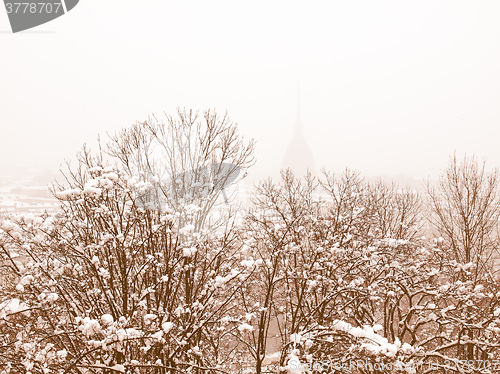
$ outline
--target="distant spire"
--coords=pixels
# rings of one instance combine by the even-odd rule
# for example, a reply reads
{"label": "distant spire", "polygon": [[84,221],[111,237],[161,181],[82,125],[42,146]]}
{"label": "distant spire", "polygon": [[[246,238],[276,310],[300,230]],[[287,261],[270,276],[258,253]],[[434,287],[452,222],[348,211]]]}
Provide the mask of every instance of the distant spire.
{"label": "distant spire", "polygon": [[300,106],[300,83],[298,80],[297,85],[297,92],[296,113],[296,119],[294,129],[294,136],[302,138],[303,136],[303,130],[301,121]]}
{"label": "distant spire", "polygon": [[291,142],[286,151],[283,159],[282,168],[283,169],[291,168],[295,175],[299,177],[304,176],[308,170],[315,174],[314,158],[304,138],[303,125],[302,127],[300,108],[300,89],[299,82],[297,82],[296,118],[293,130],[293,136]]}

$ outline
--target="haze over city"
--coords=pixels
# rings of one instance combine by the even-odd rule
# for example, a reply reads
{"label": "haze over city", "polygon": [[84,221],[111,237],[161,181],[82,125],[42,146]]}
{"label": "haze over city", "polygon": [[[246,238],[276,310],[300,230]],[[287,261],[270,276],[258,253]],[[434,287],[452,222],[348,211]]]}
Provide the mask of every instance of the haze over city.
{"label": "haze over city", "polygon": [[500,373],[500,147],[500,1],[430,0],[277,1],[32,0],[5,0],[0,20],[0,374],[316,374],[329,372],[359,374],[429,373]]}
{"label": "haze over city", "polygon": [[66,158],[71,160],[84,142],[94,145],[96,137],[146,119],[153,114],[174,113],[177,107],[226,111],[244,135],[257,141],[254,175],[258,178],[277,174],[293,135],[298,85],[304,137],[312,153],[317,167],[340,171],[347,167],[359,170],[365,175],[407,176],[418,179],[437,176],[453,152],[474,154],[492,167],[500,165],[500,153],[497,146],[499,131],[500,67],[500,3],[492,1],[424,1],[413,3],[396,1],[314,2],[283,1],[267,2],[194,1],[178,2],[128,1],[117,2],[84,0],[69,14],[35,29],[17,34],[10,33],[6,12],[0,12],[1,78],[0,106],[2,135],[0,142],[0,174],[6,178],[24,171],[56,171]]}

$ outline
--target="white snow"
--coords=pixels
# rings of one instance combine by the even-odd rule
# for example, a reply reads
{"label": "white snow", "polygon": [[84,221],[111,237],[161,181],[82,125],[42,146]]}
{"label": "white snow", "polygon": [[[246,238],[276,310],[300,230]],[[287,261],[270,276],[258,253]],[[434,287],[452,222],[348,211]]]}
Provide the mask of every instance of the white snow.
{"label": "white snow", "polygon": [[2,319],[8,317],[8,315],[18,313],[27,310],[28,308],[25,303],[21,302],[18,298],[14,298],[0,303],[0,319]]}
{"label": "white snow", "polygon": [[101,316],[101,323],[106,326],[111,325],[114,321],[113,316],[109,314],[105,314]]}
{"label": "white snow", "polygon": [[162,328],[165,333],[168,333],[173,327],[173,323],[171,322],[165,322],[162,324]]}
{"label": "white snow", "polygon": [[[351,324],[341,320],[336,320],[333,324],[334,329],[338,331],[343,331],[354,337],[366,339],[368,341],[361,344],[361,347],[374,354],[382,354],[388,357],[394,357],[401,347],[401,343],[398,340],[390,344],[386,338],[374,332],[374,328],[370,326],[358,327],[353,327]],[[408,345],[404,348],[408,350],[412,347]]]}
{"label": "white snow", "polygon": [[77,188],[72,188],[74,189],[68,189],[58,192],[55,193],[56,197],[62,200],[70,200],[74,198],[76,198],[80,196],[82,192],[81,190]]}
{"label": "white snow", "polygon": [[120,364],[117,364],[111,367],[111,369],[115,371],[119,371],[120,372],[125,373],[125,368],[124,366]]}
{"label": "white snow", "polygon": [[193,257],[196,253],[198,248],[194,247],[183,248],[183,256],[186,257]]}
{"label": "white snow", "polygon": [[154,320],[158,317],[157,316],[156,314],[147,314],[142,318],[144,319],[144,323],[147,324],[151,324],[153,320]]}
{"label": "white snow", "polygon": [[238,330],[243,333],[246,332],[252,332],[254,330],[253,326],[250,325],[246,323],[244,323],[239,326],[238,325]]}

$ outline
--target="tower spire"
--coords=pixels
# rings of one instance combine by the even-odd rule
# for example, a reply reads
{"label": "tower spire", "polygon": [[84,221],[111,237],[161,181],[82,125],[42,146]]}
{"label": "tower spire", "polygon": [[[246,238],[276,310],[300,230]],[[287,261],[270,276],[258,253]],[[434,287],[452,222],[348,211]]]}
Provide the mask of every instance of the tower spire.
{"label": "tower spire", "polygon": [[303,128],[301,120],[300,103],[300,88],[299,81],[297,81],[296,114],[296,119],[293,128],[293,137],[291,142],[284,155],[282,167],[284,169],[291,168],[295,175],[299,177],[305,176],[308,170],[314,174],[315,172],[313,156],[304,138]]}
{"label": "tower spire", "polygon": [[294,136],[302,138],[303,136],[303,130],[301,121],[300,104],[300,83],[298,80],[297,84],[296,115],[296,117],[294,129]]}

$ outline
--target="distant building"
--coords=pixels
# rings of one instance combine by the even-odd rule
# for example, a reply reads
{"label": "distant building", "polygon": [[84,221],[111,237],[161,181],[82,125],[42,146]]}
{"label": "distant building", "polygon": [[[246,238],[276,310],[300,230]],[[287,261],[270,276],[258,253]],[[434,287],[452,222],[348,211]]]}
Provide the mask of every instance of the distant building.
{"label": "distant building", "polygon": [[304,134],[300,114],[299,98],[297,95],[297,111],[292,140],[285,153],[282,165],[282,169],[290,168],[296,176],[300,177],[305,176],[308,169],[314,175],[316,171],[315,168],[314,158],[311,151],[304,138]]}

